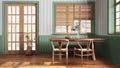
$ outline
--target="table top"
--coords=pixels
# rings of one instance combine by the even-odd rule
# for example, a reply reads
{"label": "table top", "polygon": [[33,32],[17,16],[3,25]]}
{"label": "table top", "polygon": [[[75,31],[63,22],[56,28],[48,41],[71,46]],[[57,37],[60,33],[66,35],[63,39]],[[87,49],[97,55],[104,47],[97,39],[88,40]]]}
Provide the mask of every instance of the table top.
{"label": "table top", "polygon": [[106,39],[100,38],[68,38],[70,39],[62,38],[50,38],[50,41],[58,41],[65,40],[74,41],[78,40],[79,41],[88,41],[101,42],[105,40]]}
{"label": "table top", "polygon": [[62,42],[60,41],[68,42],[69,40],[70,39],[60,38],[50,38],[50,41],[57,41]]}

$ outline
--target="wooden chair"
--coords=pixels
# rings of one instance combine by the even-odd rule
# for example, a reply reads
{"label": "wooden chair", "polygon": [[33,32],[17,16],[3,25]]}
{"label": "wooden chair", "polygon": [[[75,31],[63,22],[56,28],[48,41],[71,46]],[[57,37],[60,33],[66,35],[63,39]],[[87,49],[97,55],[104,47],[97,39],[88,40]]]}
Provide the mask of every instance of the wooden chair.
{"label": "wooden chair", "polygon": [[[86,56],[87,56],[87,60],[89,56],[93,56],[92,57],[94,61],[96,60],[94,50],[94,45],[93,40],[86,40],[80,41],[82,40],[76,40],[77,44],[79,47],[80,48],[76,48],[75,46],[74,51],[74,58],[75,60],[75,56],[80,56],[81,58],[82,66],[83,64],[83,57]],[[85,42],[86,43],[84,48],[82,44],[81,46],[81,42]]]}
{"label": "wooden chair", "polygon": [[[59,39],[50,39],[52,47],[52,61],[54,65],[54,56],[57,55],[59,56],[59,60],[61,60],[62,56],[62,55],[66,55],[66,64],[68,64],[68,50],[69,40],[67,39],[63,39],[57,38]],[[65,47],[64,49],[63,44],[67,46]],[[55,47],[56,44],[58,47]],[[54,43],[57,42],[57,44]],[[57,52],[59,53],[56,53]],[[63,53],[64,52],[66,53]]]}

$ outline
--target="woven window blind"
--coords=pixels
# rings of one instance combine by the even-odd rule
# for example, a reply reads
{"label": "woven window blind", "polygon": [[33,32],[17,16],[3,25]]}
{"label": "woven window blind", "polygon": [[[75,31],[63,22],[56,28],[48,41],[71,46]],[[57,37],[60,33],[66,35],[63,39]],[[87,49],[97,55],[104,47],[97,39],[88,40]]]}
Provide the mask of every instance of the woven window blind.
{"label": "woven window blind", "polygon": [[57,5],[56,6],[56,25],[59,26],[63,26],[67,25],[72,26],[73,24],[73,5],[69,4],[69,5],[64,4],[66,5],[59,4]]}
{"label": "woven window blind", "polygon": [[75,9],[74,7],[75,11],[75,19],[82,19],[87,20],[92,18],[92,14],[91,16],[92,11],[91,4],[81,4],[79,5],[75,5]]}
{"label": "woven window blind", "polygon": [[[56,9],[55,7],[56,11],[55,9],[56,15],[56,26],[66,26],[66,31],[70,30],[69,29],[68,26],[73,26],[74,24],[74,20],[91,20],[92,18],[92,4],[73,4],[75,5],[71,4],[56,4]],[[67,31],[66,33],[68,33]]]}

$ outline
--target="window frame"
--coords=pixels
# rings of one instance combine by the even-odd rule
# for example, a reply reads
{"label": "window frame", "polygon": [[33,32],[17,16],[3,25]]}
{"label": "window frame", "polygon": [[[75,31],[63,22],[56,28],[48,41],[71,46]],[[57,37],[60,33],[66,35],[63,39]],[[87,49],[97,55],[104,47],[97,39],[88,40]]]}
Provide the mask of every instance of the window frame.
{"label": "window frame", "polygon": [[[56,33],[56,5],[59,4],[91,4],[92,5],[91,10],[91,16],[92,14],[91,19],[87,19],[85,20],[90,20],[91,22],[90,21],[91,25],[90,27],[91,27],[90,31],[92,32],[86,33],[88,32],[84,33],[79,33],[82,34],[95,34],[95,6],[94,8],[95,4],[94,2],[90,2],[84,3],[86,2],[78,3],[73,2],[75,3],[71,3],[67,2],[65,3],[61,2],[63,3],[58,2],[54,2],[54,6],[53,4],[54,8],[54,11],[53,12],[54,16],[53,20],[54,18],[53,22],[54,22],[53,26],[55,26],[51,28],[53,28],[53,34],[78,34],[76,33],[72,33],[68,32],[64,33],[60,32],[62,33]],[[81,19],[84,20],[86,19]],[[74,20],[76,20],[75,18]]]}
{"label": "window frame", "polygon": [[[119,21],[119,25],[116,25],[116,18],[117,20],[116,16],[117,12],[120,13],[120,9],[119,7],[119,11],[116,11],[116,8],[118,4],[120,6],[120,0],[117,2],[115,1],[117,0],[114,1],[115,7],[114,14],[115,14],[114,18],[115,18],[115,34],[120,34],[120,16],[118,17]],[[117,33],[117,28],[116,27],[119,26],[119,31]]]}

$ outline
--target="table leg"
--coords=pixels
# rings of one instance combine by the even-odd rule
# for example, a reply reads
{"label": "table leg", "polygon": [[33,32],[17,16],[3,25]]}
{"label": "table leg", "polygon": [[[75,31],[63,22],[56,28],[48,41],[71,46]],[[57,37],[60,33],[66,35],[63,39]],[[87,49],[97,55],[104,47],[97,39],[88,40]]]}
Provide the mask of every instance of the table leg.
{"label": "table leg", "polygon": [[[93,51],[93,60],[96,61],[95,52]],[[92,40],[92,46],[93,50],[94,50],[94,42]]]}
{"label": "table leg", "polygon": [[62,42],[59,42],[59,58],[60,62],[62,58],[61,52]]}
{"label": "table leg", "polygon": [[[86,46],[87,50],[90,48],[90,43],[92,42],[86,42]],[[89,54],[88,56],[88,54],[91,52],[87,51],[87,61],[88,59]]]}

